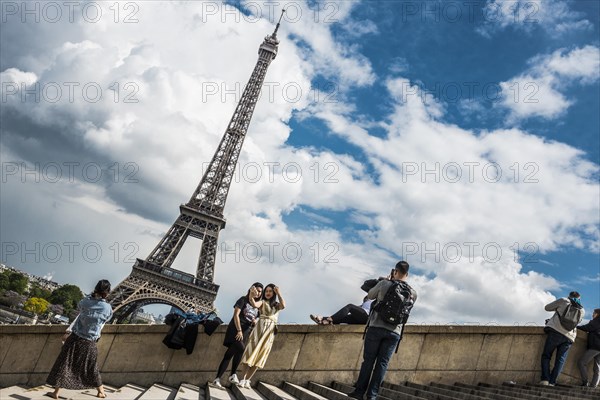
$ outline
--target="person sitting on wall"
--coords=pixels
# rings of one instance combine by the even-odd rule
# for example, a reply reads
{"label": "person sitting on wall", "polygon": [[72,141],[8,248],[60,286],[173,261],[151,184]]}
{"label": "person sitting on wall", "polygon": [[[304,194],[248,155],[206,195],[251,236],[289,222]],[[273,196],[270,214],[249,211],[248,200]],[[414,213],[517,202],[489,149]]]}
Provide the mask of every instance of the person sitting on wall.
{"label": "person sitting on wall", "polygon": [[328,317],[311,314],[310,317],[314,322],[320,325],[339,324],[358,324],[363,325],[367,322],[370,309],[373,300],[365,296],[361,305],[359,306],[352,304],[348,304],[332,315]]}

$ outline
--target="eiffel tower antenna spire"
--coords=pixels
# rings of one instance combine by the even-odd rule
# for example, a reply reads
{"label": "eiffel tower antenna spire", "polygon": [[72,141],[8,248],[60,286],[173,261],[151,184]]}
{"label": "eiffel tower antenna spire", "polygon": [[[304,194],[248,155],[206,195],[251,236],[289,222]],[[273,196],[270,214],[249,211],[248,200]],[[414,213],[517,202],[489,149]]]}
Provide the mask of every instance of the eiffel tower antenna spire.
{"label": "eiffel tower antenna spire", "polygon": [[[155,248],[145,260],[137,259],[130,275],[113,290],[108,298],[115,311],[113,321],[123,322],[133,313],[141,307],[148,304],[161,303],[177,307],[185,311],[191,308],[205,312],[213,310],[213,305],[219,286],[214,283],[214,271],[219,231],[225,227],[226,222],[223,213],[228,193],[238,159],[269,65],[276,58],[279,42],[276,36],[285,9],[282,13],[273,33],[265,38],[258,50],[258,60],[214,155],[198,186],[187,203],[180,206],[180,215]],[[173,269],[172,265],[188,236],[202,240],[197,267],[195,275]]]}
{"label": "eiffel tower antenna spire", "polygon": [[273,38],[276,38],[277,32],[280,26],[281,21],[286,10],[284,9],[283,8],[278,22],[279,23],[277,23],[274,31],[272,35]]}

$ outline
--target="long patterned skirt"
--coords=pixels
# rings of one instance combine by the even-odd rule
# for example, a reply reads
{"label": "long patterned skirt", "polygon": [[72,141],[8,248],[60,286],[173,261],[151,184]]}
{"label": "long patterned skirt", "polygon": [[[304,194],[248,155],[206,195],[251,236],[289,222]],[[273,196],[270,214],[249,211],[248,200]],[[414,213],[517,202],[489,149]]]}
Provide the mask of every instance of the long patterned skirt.
{"label": "long patterned skirt", "polygon": [[47,379],[47,384],[56,387],[73,390],[78,390],[92,388],[96,388],[102,385],[102,381],[97,364],[98,352],[96,342],[81,338],[72,333],[65,342],[59,355],[53,366]]}

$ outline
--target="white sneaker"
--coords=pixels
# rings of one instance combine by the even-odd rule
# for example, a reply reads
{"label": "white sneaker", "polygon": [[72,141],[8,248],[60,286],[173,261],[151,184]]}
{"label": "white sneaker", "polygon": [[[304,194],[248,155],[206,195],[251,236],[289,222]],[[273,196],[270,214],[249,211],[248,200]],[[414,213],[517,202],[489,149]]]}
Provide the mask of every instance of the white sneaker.
{"label": "white sneaker", "polygon": [[249,380],[245,380],[245,383],[244,388],[249,389],[251,389],[251,381]]}
{"label": "white sneaker", "polygon": [[541,380],[539,384],[544,386],[548,386],[549,385],[549,381],[545,380]]}
{"label": "white sneaker", "polygon": [[236,385],[241,388],[245,388],[246,380],[242,379],[244,380],[239,381]]}
{"label": "white sneaker", "polygon": [[240,382],[236,374],[232,374],[234,375],[231,375],[228,379],[230,383],[234,384],[238,384]]}
{"label": "white sneaker", "polygon": [[220,389],[223,389],[223,387],[220,382],[220,378],[217,378],[212,382],[213,386],[214,386]]}

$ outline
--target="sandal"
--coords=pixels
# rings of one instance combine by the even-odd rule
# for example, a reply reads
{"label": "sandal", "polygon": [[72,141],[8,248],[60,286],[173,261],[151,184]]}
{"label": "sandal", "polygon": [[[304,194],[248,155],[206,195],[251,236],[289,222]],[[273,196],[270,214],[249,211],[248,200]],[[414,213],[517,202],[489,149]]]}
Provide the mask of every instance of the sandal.
{"label": "sandal", "polygon": [[329,317],[325,318],[323,318],[321,319],[321,323],[319,324],[324,325],[328,325],[333,324],[333,320]]}
{"label": "sandal", "polygon": [[317,315],[311,314],[310,314],[310,318],[317,324],[322,324],[323,319],[324,318]]}

